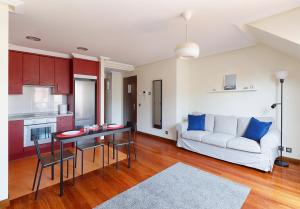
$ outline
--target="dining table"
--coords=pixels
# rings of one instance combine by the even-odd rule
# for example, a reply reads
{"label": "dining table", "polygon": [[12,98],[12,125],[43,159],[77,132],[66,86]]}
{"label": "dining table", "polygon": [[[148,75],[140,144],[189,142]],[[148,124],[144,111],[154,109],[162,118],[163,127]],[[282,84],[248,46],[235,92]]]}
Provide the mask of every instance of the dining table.
{"label": "dining table", "polygon": [[[93,130],[84,131],[81,129],[82,133],[73,136],[63,135],[64,132],[56,132],[51,134],[51,152],[54,157],[54,147],[55,141],[59,142],[60,146],[60,196],[63,196],[64,192],[64,185],[63,176],[64,172],[63,163],[63,152],[65,144],[69,143],[73,143],[90,139],[103,137],[106,136],[112,135],[112,140],[114,140],[116,134],[120,134],[128,132],[128,167],[129,169],[131,165],[130,148],[130,141],[132,140],[132,136],[131,131],[132,131],[132,127],[128,126],[121,126],[123,127],[105,128],[105,129],[101,127],[97,130],[91,129]],[[51,178],[54,179],[54,164],[51,168]]]}

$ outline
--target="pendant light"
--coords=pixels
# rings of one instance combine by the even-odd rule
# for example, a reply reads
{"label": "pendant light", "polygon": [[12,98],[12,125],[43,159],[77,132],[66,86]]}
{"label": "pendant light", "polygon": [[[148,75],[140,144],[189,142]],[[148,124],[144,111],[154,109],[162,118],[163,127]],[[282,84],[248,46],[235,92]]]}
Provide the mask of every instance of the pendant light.
{"label": "pendant light", "polygon": [[192,11],[185,11],[185,12],[180,15],[184,18],[184,19],[186,23],[186,40],[184,43],[178,44],[175,50],[176,56],[179,58],[187,59],[192,58],[197,58],[199,55],[199,50],[200,52],[199,45],[196,43],[188,41],[188,23],[191,18],[192,14]]}

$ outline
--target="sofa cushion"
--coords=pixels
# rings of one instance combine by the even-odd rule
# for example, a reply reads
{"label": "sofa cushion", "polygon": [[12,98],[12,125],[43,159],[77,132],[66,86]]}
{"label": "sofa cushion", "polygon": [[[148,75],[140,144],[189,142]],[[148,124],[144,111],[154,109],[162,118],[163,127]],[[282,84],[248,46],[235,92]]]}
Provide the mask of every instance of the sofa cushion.
{"label": "sofa cushion", "polygon": [[260,142],[261,138],[268,132],[270,127],[272,124],[272,122],[263,122],[256,119],[252,117],[245,133],[243,136],[249,139],[256,140],[254,141]]}
{"label": "sofa cushion", "polygon": [[192,130],[190,131],[185,131],[182,133],[182,137],[186,139],[190,139],[195,141],[199,141],[201,142],[203,137],[208,135],[211,133],[207,131],[196,131]]}
{"label": "sofa cushion", "polygon": [[[251,117],[239,117],[238,120],[237,137],[238,135],[239,137],[244,135],[248,126],[250,122]],[[276,128],[276,125],[273,118],[271,117],[257,117],[258,120],[265,122],[272,122],[272,124],[270,128],[271,131],[273,129]]]}
{"label": "sofa cushion", "polygon": [[200,130],[204,131],[205,129],[205,115],[188,115],[188,126],[187,130]]}
{"label": "sofa cushion", "polygon": [[217,146],[226,148],[227,142],[231,139],[235,138],[235,136],[227,134],[218,133],[214,133],[203,137],[202,140],[203,143],[205,143]]}
{"label": "sofa cushion", "polygon": [[248,139],[243,137],[239,137],[232,139],[227,142],[227,148],[229,148],[237,150],[245,151],[253,153],[261,153],[261,149],[259,143],[253,140]]}
{"label": "sofa cushion", "polygon": [[[210,114],[205,114],[205,130],[211,132],[213,132],[214,126],[214,115]],[[192,115],[203,115],[204,113],[197,112],[193,112]]]}
{"label": "sofa cushion", "polygon": [[214,134],[215,133],[222,133],[231,135],[236,136],[237,132],[237,118],[233,116],[223,116],[217,115],[219,116],[215,116]]}

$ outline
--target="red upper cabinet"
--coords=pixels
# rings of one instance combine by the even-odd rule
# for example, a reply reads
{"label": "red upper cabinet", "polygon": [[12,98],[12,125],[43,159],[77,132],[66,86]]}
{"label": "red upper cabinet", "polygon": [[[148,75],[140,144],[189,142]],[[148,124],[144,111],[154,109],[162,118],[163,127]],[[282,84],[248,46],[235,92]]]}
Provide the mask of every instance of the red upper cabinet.
{"label": "red upper cabinet", "polygon": [[70,59],[59,58],[55,58],[54,64],[55,63],[54,67],[55,71],[55,84],[54,93],[57,94],[70,94],[70,80],[71,78]]}
{"label": "red upper cabinet", "polygon": [[39,83],[40,85],[53,86],[54,86],[55,81],[54,78],[54,59],[53,57],[43,56],[39,56],[39,75],[40,73]]}
{"label": "red upper cabinet", "polygon": [[9,94],[22,94],[23,92],[23,88],[22,90],[23,84],[23,80],[22,61],[22,56],[23,56],[22,52],[10,51],[9,52],[9,90],[8,88]]}
{"label": "red upper cabinet", "polygon": [[78,74],[91,75],[98,76],[99,66],[99,62],[74,58],[73,61],[73,72],[74,74]]}
{"label": "red upper cabinet", "polygon": [[39,85],[40,76],[39,65],[39,55],[24,53],[23,56],[23,84],[32,85]]}

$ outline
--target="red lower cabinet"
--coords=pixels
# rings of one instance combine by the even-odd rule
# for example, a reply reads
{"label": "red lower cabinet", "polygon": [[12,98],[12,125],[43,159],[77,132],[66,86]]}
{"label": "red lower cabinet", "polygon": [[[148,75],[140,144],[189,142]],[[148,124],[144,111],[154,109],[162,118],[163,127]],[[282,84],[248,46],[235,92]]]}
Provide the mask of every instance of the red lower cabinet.
{"label": "red lower cabinet", "polygon": [[9,149],[9,160],[12,160],[17,159],[23,156],[24,152],[23,144],[24,132],[24,124],[23,120],[18,120],[16,121],[9,121],[8,129]]}
{"label": "red lower cabinet", "polygon": [[73,125],[73,116],[61,116],[63,117],[58,117],[57,120],[57,132],[72,130],[74,126]]}
{"label": "red lower cabinet", "polygon": [[[14,121],[9,121],[9,128],[8,126],[9,131],[8,135],[9,141],[9,160],[14,160],[28,156],[36,155],[35,147],[34,146],[24,147],[24,124],[23,120],[18,120]],[[61,117],[57,117],[57,131],[61,131],[72,130],[74,126],[73,125],[73,116],[65,116]],[[40,149],[42,153],[49,152],[51,151],[51,143],[47,143],[45,144],[40,144]],[[59,142],[55,142],[55,150],[59,150]],[[64,145],[66,148],[72,146],[72,143]]]}

